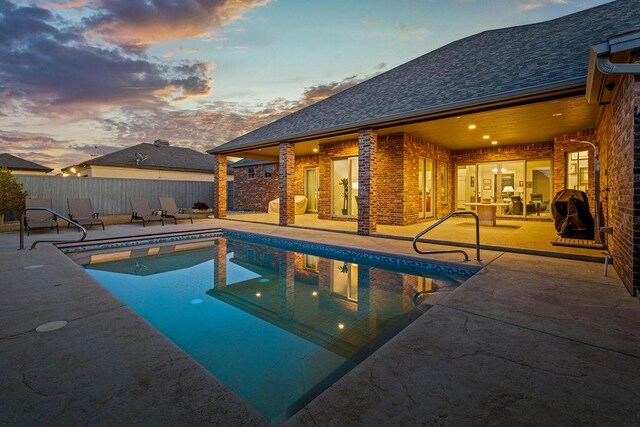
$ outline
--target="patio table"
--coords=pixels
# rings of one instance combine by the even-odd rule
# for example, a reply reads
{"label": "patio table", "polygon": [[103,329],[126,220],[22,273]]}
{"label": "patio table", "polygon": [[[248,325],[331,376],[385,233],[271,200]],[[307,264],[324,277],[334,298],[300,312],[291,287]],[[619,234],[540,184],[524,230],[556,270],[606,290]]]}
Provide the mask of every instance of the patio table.
{"label": "patio table", "polygon": [[477,206],[477,212],[479,220],[479,225],[484,226],[496,226],[496,217],[497,207],[502,207],[512,205],[509,203],[464,203],[464,205],[471,206]]}

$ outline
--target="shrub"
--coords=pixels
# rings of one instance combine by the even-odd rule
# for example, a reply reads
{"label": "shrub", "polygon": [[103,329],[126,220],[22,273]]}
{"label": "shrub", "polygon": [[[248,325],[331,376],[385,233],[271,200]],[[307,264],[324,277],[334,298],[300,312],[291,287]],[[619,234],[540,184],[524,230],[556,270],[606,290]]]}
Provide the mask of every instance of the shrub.
{"label": "shrub", "polygon": [[3,218],[5,212],[24,209],[24,205],[27,194],[23,189],[22,184],[18,182],[9,170],[5,168],[0,168],[0,223],[2,223],[1,219]]}
{"label": "shrub", "polygon": [[202,210],[206,210],[210,208],[209,207],[206,203],[202,202],[197,202],[193,205],[192,209]]}

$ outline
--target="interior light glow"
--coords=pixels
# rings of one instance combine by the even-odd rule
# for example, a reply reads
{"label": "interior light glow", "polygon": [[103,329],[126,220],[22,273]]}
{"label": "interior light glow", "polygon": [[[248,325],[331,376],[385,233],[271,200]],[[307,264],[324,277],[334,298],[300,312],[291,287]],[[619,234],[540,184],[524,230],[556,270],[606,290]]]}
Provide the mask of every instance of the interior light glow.
{"label": "interior light glow", "polygon": [[470,130],[472,130],[476,129],[476,125],[474,124],[472,124],[468,126],[469,131]]}
{"label": "interior light glow", "polygon": [[318,148],[313,148],[312,152],[313,151],[315,153],[317,153],[319,151]]}
{"label": "interior light glow", "polygon": [[77,171],[75,167],[71,167],[70,170],[70,172],[75,174]]}
{"label": "interior light glow", "polygon": [[498,143],[499,142],[495,140],[490,143],[493,145],[497,145]]}
{"label": "interior light glow", "polygon": [[563,115],[563,113],[555,113],[551,115],[554,117],[558,117]]}
{"label": "interior light glow", "polygon": [[486,140],[490,138],[490,136],[488,135],[484,135],[483,138],[484,139]]}
{"label": "interior light glow", "polygon": [[493,173],[497,173],[498,171],[498,169],[497,168],[493,168],[492,171]]}

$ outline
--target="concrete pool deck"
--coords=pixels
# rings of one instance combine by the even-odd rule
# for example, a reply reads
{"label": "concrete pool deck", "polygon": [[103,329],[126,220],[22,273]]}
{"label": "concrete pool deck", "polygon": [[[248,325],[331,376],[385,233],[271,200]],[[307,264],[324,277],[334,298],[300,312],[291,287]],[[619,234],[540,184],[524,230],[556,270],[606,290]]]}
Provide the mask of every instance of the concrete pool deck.
{"label": "concrete pool deck", "polygon": [[[601,264],[493,251],[482,251],[483,263],[468,262],[483,269],[437,304],[289,420],[289,425],[402,424],[600,424],[637,425],[640,421],[640,309],[637,299],[629,296],[613,269],[604,278]],[[51,245],[40,245],[36,251],[17,251],[18,233],[2,233],[0,241],[0,424],[190,424],[259,425],[268,423],[235,394],[91,278],[81,268]],[[409,242],[236,221],[198,220],[193,224],[158,226],[120,225],[89,231],[89,239],[218,227],[303,240],[415,256]],[[48,333],[34,332],[37,325],[56,320],[68,321],[67,327]],[[460,262],[459,253],[432,256],[439,261]],[[60,238],[76,238],[77,232],[64,230]],[[34,233],[25,243],[52,235]]]}

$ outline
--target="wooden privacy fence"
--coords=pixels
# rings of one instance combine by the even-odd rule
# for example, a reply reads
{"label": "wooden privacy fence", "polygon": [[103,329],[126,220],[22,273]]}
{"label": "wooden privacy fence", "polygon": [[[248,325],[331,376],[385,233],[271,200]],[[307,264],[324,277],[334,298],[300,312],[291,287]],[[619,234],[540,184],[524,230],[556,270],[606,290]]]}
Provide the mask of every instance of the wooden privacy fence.
{"label": "wooden privacy fence", "polygon": [[61,213],[68,213],[67,198],[90,198],[95,211],[101,214],[131,214],[130,197],[142,197],[147,198],[152,209],[160,209],[158,197],[174,197],[178,207],[191,208],[195,202],[203,202],[210,206],[213,200],[214,182],[133,179],[61,177],[22,175],[14,175],[28,193],[28,197],[35,198],[51,198],[53,202],[53,209]]}

